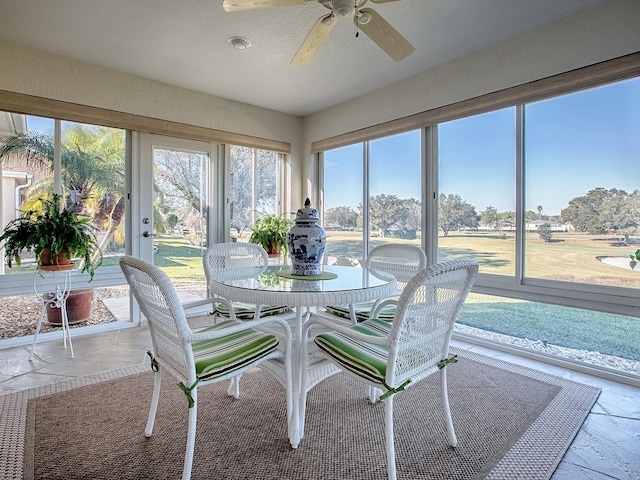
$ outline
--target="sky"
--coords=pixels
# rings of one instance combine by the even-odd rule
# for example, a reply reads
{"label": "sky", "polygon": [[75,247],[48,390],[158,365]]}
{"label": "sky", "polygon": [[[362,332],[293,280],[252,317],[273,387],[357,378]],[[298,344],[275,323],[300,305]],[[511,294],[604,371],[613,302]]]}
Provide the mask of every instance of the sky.
{"label": "sky", "polygon": [[[525,105],[525,113],[526,209],[534,211],[542,205],[544,215],[558,215],[571,199],[578,197],[597,187],[621,189],[630,192],[640,188],[640,78]],[[480,212],[493,205],[499,212],[515,210],[515,128],[516,108],[510,108],[439,125],[440,192],[458,194]],[[370,142],[372,194],[385,193],[404,198],[420,198],[420,131],[415,131]],[[355,208],[362,200],[362,149],[360,144],[325,152],[325,209],[347,204]],[[347,179],[357,180],[345,185]]]}
{"label": "sky", "polygon": [[53,135],[54,125],[54,121],[53,119],[37,117],[33,116],[27,116],[27,126],[30,135],[36,132],[43,134]]}

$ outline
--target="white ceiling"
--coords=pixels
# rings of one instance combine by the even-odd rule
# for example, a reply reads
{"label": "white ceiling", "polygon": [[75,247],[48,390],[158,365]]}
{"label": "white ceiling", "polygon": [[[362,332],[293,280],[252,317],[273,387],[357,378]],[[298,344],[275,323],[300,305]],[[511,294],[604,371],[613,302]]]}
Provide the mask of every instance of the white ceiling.
{"label": "white ceiling", "polygon": [[[351,19],[341,19],[309,66],[291,66],[290,61],[316,20],[328,10],[319,4],[252,10],[226,13],[220,0],[0,0],[0,39],[69,57],[101,66],[205,93],[300,116],[305,116],[395,82],[570,15],[606,2],[606,0],[404,0],[380,4],[368,3],[416,47],[416,52],[396,64],[364,34],[355,39],[355,27]],[[243,51],[233,49],[226,40],[235,34],[250,39],[252,46]]]}

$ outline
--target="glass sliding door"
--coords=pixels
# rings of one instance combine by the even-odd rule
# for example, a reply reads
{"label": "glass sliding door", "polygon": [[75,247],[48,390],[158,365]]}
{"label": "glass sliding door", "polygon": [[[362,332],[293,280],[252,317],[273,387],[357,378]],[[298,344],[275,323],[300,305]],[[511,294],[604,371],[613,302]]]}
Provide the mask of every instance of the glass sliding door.
{"label": "glass sliding door", "polygon": [[383,243],[411,243],[419,246],[422,231],[421,182],[421,133],[419,129],[410,132],[369,141],[369,167],[370,175],[369,200],[370,248]]}
{"label": "glass sliding door", "polygon": [[440,261],[463,257],[475,258],[480,263],[480,272],[511,276],[515,275],[516,253],[516,120],[515,107],[444,123],[438,125],[439,188],[438,227],[439,232],[438,251]]}

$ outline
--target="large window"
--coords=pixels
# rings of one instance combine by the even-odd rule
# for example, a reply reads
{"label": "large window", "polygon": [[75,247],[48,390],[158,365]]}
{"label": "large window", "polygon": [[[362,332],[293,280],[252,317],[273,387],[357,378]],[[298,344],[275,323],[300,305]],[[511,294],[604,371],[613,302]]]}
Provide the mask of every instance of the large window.
{"label": "large window", "polygon": [[360,265],[365,257],[365,248],[392,241],[420,244],[421,226],[421,141],[420,130],[409,132],[324,152],[324,225],[327,232],[327,262],[347,265]]}
{"label": "large window", "polygon": [[640,246],[640,169],[640,80],[636,79],[526,105],[524,134],[525,142],[526,242],[525,277],[616,286],[640,286],[640,273],[629,270],[629,254]]}
{"label": "large window", "polygon": [[[124,194],[125,144],[125,130],[64,121],[60,121],[60,140],[55,139],[55,120],[27,115],[24,130],[3,137],[2,179],[3,183],[2,214],[2,227],[26,209],[36,209],[40,198],[50,198],[53,193],[61,193],[65,207],[91,219],[98,232],[99,246],[104,255],[103,266],[116,265],[113,254],[124,252],[124,226],[125,204]],[[12,268],[4,270],[5,274],[33,271],[35,263],[32,252],[25,252],[21,267],[13,263]],[[55,168],[54,153],[57,142],[60,150],[60,168]]]}
{"label": "large window", "polygon": [[[361,196],[355,224],[364,228],[360,237],[364,248],[380,241],[413,241],[423,245],[431,262],[467,257],[475,258],[481,266],[479,276],[471,296],[461,315],[460,331],[526,348],[636,374],[640,371],[640,327],[637,289],[640,285],[640,268],[631,270],[629,255],[640,248],[640,81],[639,77],[569,94],[458,118],[459,108],[452,111],[455,119],[424,127],[424,152],[420,146],[420,130],[324,151],[324,201],[329,250],[345,250],[345,229],[336,214],[348,211],[346,197]],[[422,172],[437,172],[437,179]],[[363,168],[354,168],[360,160]]]}

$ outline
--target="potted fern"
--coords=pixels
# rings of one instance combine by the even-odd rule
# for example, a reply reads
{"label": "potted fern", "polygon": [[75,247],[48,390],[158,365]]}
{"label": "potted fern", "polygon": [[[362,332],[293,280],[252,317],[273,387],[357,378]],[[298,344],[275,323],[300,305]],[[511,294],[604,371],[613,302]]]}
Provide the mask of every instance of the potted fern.
{"label": "potted fern", "polygon": [[285,256],[287,253],[287,234],[294,222],[279,215],[271,214],[262,217],[250,226],[251,232],[251,236],[249,240],[252,243],[260,244],[267,252],[271,256],[279,256],[282,252]]}
{"label": "potted fern", "polygon": [[21,256],[25,250],[34,252],[39,268],[46,269],[64,269],[72,267],[72,258],[80,258],[80,263],[79,267],[81,272],[88,272],[92,281],[96,268],[102,263],[102,257],[99,252],[95,229],[89,218],[81,216],[72,210],[60,207],[60,196],[54,194],[52,199],[39,198],[40,208],[26,211],[19,217],[8,223],[0,237],[0,243],[4,248],[8,266],[12,267],[12,261],[21,266]]}
{"label": "potted fern", "polygon": [[[52,199],[42,198],[38,199],[38,207],[24,212],[21,216],[8,223],[0,236],[0,245],[4,246],[7,263],[10,268],[13,262],[20,266],[25,251],[33,251],[40,270],[63,270],[76,267],[72,259],[79,259],[78,269],[82,272],[87,272],[90,276],[89,281],[93,280],[95,270],[102,262],[102,256],[98,246],[95,227],[91,224],[89,218],[81,216],[72,210],[61,207],[61,199],[59,195],[53,195]],[[90,315],[93,292],[90,288],[72,291],[66,301],[69,324],[79,323],[87,319]],[[60,310],[49,305],[47,316],[49,323],[59,326],[62,322]]]}

